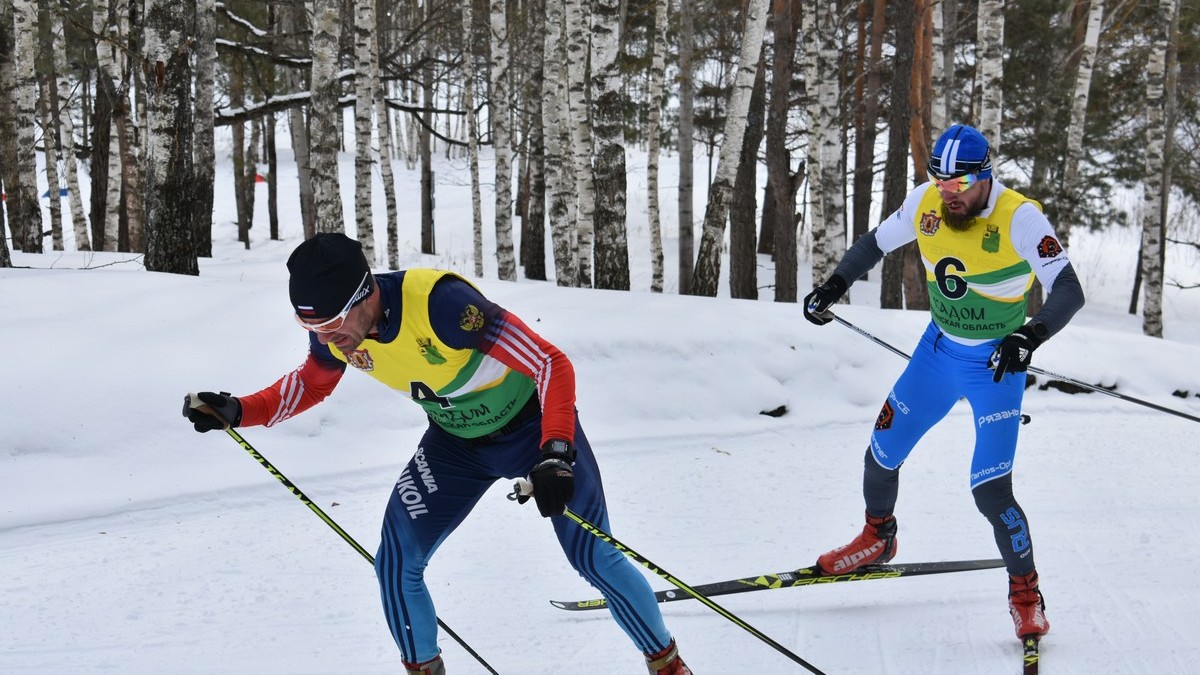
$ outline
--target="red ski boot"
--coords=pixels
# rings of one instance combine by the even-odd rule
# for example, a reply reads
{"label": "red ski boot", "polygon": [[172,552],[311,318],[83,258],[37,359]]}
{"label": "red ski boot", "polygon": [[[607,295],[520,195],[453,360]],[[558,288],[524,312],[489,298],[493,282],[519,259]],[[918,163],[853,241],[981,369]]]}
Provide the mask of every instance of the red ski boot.
{"label": "red ski boot", "polygon": [[446,675],[446,671],[443,660],[439,655],[433,659],[419,664],[413,664],[406,662],[402,662],[406,670],[406,675]]}
{"label": "red ski boot", "polygon": [[881,518],[874,517],[866,514],[866,524],[862,531],[851,543],[828,552],[818,558],[817,564],[823,574],[834,575],[847,573],[871,563],[884,563],[890,561],[895,555],[897,548],[896,538],[897,526],[895,517],[891,515]]}
{"label": "red ski boot", "polygon": [[1048,632],[1050,626],[1044,612],[1045,606],[1044,600],[1038,586],[1038,573],[1034,571],[1024,576],[1010,575],[1009,594],[1009,609],[1014,622],[1016,635],[1021,639],[1031,636],[1039,638]]}
{"label": "red ski boot", "polygon": [[657,653],[646,655],[649,675],[694,675],[679,655],[676,643],[673,638],[670,645],[665,649]]}

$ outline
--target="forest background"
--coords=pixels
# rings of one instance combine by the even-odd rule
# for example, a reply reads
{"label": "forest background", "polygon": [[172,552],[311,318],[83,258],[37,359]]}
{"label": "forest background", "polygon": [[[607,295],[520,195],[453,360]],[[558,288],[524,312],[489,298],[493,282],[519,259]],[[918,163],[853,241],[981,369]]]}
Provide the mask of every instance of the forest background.
{"label": "forest background", "polygon": [[[268,182],[268,228],[278,238],[278,147],[294,149],[304,232],[353,230],[379,267],[397,268],[400,228],[419,228],[421,253],[437,252],[435,152],[471,163],[475,275],[493,258],[500,279],[552,279],[560,285],[628,290],[631,265],[651,264],[651,291],[664,288],[661,186],[675,192],[676,282],[679,293],[714,297],[723,278],[732,298],[756,298],[762,289],[789,303],[828,275],[846,247],[923,180],[930,140],[951,122],[972,123],[989,137],[999,178],[1040,201],[1068,246],[1072,229],[1134,225],[1142,234],[1129,311],[1142,314],[1144,333],[1161,337],[1167,247],[1200,248],[1197,88],[1200,6],[1173,0],[911,0],[753,0],[692,3],[667,0],[515,0],[420,2],[333,0],[227,1],[199,0],[0,1],[0,177],[5,189],[5,237],[0,239],[0,266],[12,265],[9,248],[34,253],[65,248],[143,252],[146,270],[198,274],[197,258],[212,256],[213,193],[233,188],[241,239],[249,247],[256,180]],[[880,307],[920,308],[927,302],[917,253],[890,255],[881,269]],[[627,212],[628,149],[648,152],[646,212]],[[398,165],[421,174],[420,204],[397,206],[392,171]],[[222,126],[228,130],[233,186],[218,186],[214,169]],[[336,165],[339,151],[355,155],[353,204],[344,203]],[[631,225],[650,229],[650,261],[630,261],[627,234]],[[68,199],[49,201],[47,228],[37,189],[38,171]],[[373,218],[372,175],[381,174],[386,219]],[[679,161],[677,186],[658,185],[659,161]],[[486,252],[481,198],[489,186],[494,203]],[[773,279],[759,279],[758,255],[772,256]],[[479,175],[480,146],[493,158],[491,175]],[[695,177],[696,152],[707,156],[707,174]],[[812,279],[800,280],[798,259],[811,261]],[[375,227],[387,232],[377,253]]]}

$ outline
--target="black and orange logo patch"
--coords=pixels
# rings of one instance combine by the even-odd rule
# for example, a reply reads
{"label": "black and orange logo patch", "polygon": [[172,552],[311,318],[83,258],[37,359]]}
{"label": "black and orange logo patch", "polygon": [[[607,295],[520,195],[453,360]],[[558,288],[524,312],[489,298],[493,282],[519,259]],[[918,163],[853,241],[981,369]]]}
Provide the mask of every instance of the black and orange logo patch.
{"label": "black and orange logo patch", "polygon": [[919,227],[921,234],[928,236],[934,236],[940,227],[941,219],[934,210],[921,215]]}
{"label": "black and orange logo patch", "polygon": [[362,371],[369,372],[374,370],[374,364],[373,359],[368,350],[355,350],[345,355],[348,364],[357,369]]}
{"label": "black and orange logo patch", "polygon": [[1064,249],[1057,239],[1052,236],[1046,235],[1039,243],[1037,247],[1038,254],[1040,258],[1053,258],[1060,254]]}
{"label": "black and orange logo patch", "polygon": [[894,410],[889,401],[885,401],[878,416],[875,426],[875,430],[880,431],[890,429],[894,420]]}

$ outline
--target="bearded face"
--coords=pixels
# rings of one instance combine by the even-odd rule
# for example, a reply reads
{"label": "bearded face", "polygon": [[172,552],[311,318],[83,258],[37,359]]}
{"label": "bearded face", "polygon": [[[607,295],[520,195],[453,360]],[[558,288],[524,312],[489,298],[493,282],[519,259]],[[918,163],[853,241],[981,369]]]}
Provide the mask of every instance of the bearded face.
{"label": "bearded face", "polygon": [[991,185],[991,178],[979,181],[963,192],[949,192],[945,190],[939,190],[943,202],[940,209],[943,224],[956,231],[966,231],[971,229],[976,218],[982,211],[986,207]]}

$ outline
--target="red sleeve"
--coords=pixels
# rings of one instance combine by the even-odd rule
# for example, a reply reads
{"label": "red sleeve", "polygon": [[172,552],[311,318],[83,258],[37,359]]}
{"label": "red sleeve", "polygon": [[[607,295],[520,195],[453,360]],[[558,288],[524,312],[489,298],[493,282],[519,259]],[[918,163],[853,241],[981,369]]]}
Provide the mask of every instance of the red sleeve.
{"label": "red sleeve", "polygon": [[242,407],[242,418],[239,426],[273,425],[308,409],[324,400],[333,390],[344,372],[344,367],[319,360],[310,353],[304,364],[270,386],[250,395],[239,397]]}
{"label": "red sleeve", "polygon": [[566,355],[535,332],[513,314],[503,311],[489,327],[488,343],[484,352],[511,368],[529,377],[534,381],[542,409],[542,445],[551,439],[567,440],[573,443],[576,423],[575,406],[575,376],[573,367]]}

